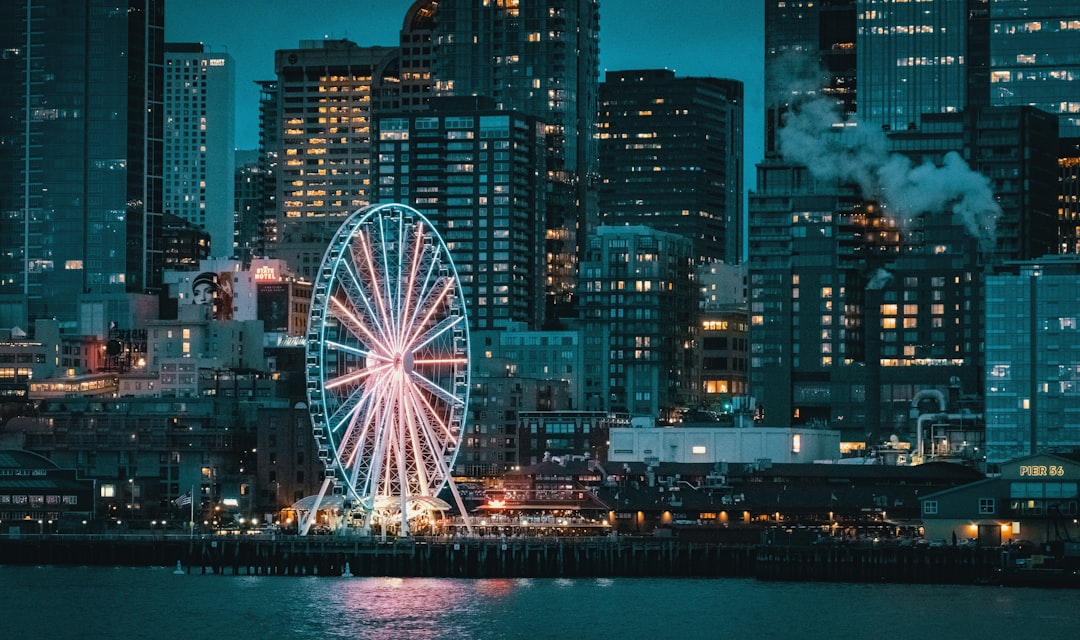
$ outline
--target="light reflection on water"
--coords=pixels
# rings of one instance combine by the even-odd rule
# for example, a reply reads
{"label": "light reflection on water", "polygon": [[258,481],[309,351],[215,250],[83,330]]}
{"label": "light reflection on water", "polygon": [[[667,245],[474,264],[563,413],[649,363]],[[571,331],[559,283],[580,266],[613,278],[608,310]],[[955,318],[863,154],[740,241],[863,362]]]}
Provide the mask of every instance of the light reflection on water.
{"label": "light reflection on water", "polygon": [[170,569],[18,567],[0,566],[0,621],[6,638],[122,638],[246,640],[283,638],[456,640],[553,639],[602,636],[624,640],[668,638],[730,637],[824,639],[861,638],[883,634],[891,640],[932,637],[967,638],[1004,638],[1024,634],[1044,638],[1073,637],[1077,591],[986,587],[819,583],[768,583],[742,579],[494,579],[490,580],[173,575]]}

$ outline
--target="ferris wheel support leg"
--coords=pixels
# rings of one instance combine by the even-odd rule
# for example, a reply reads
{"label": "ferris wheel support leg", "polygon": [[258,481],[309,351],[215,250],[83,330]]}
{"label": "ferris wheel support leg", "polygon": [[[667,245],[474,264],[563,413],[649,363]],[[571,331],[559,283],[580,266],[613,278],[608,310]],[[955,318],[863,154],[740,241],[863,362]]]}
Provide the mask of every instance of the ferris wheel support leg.
{"label": "ferris wheel support leg", "polygon": [[467,531],[470,536],[474,535],[474,533],[469,515],[465,507],[462,499],[455,482],[452,477],[448,477],[448,485],[455,500],[455,502],[460,511],[464,523]]}
{"label": "ferris wheel support leg", "polygon": [[321,488],[309,512],[302,520],[299,524],[299,535],[306,536],[311,526],[317,517],[318,509],[325,494],[328,488],[333,481],[333,477],[329,476],[325,478]]}

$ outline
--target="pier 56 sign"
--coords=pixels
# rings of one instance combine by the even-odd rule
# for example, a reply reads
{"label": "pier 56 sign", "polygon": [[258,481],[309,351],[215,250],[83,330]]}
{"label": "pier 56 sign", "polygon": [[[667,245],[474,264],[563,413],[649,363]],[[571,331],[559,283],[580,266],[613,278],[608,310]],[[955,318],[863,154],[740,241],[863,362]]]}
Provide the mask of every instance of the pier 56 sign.
{"label": "pier 56 sign", "polygon": [[1063,466],[1053,465],[1021,465],[1019,469],[1021,477],[1062,477],[1066,474]]}

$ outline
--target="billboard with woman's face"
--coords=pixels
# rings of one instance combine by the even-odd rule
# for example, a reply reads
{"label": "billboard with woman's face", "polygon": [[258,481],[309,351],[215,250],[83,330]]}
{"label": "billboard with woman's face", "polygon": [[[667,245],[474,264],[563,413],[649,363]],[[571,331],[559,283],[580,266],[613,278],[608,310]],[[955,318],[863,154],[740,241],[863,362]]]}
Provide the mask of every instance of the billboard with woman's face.
{"label": "billboard with woman's face", "polygon": [[202,272],[195,277],[192,282],[192,302],[199,305],[206,304],[213,304],[213,317],[217,320],[230,320],[233,316],[233,281],[231,272]]}

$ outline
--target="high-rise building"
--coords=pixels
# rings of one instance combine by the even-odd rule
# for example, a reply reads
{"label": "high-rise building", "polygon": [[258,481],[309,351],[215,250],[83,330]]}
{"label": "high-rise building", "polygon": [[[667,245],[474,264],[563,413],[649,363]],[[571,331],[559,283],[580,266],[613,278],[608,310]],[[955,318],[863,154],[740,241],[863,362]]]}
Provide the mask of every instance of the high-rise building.
{"label": "high-rise building", "polygon": [[876,0],[858,0],[857,29],[857,68],[858,90],[857,112],[861,121],[893,130],[917,127],[923,113],[951,113],[963,110],[967,104],[968,88],[966,61],[969,41],[967,37],[968,1],[932,0],[921,2],[880,2]]}
{"label": "high-rise building", "polygon": [[737,409],[738,400],[748,394],[749,322],[746,294],[747,288],[747,263],[732,265],[714,264],[700,266],[697,271],[697,279],[701,290],[694,342],[697,360],[695,370],[701,376],[695,386],[700,393],[699,406],[718,413],[731,414]]}
{"label": "high-rise building", "polygon": [[232,57],[228,53],[208,52],[201,43],[170,43],[165,46],[164,158],[165,164],[163,195],[165,212],[175,215],[208,232],[211,240],[210,252],[213,257],[230,257],[234,255],[235,231],[234,208],[235,71]]}
{"label": "high-rise building", "polygon": [[1033,106],[1059,117],[1059,135],[1063,138],[1080,138],[1080,99],[1076,86],[1080,81],[1080,59],[1075,54],[1080,44],[1080,0],[1055,0],[1051,2],[1033,2],[1022,0],[994,0],[990,4],[990,66],[989,103],[998,106]]}
{"label": "high-rise building", "polygon": [[1080,81],[1080,61],[1073,52],[1080,48],[1080,0],[1034,3],[1017,0],[996,0],[990,4],[988,38],[990,43],[989,104],[1008,106],[1030,105],[1057,116],[1061,141],[1059,156],[1060,180],[1058,215],[1058,253],[1080,253],[1080,198],[1077,187],[1080,182],[1080,101],[1076,84]]}
{"label": "high-rise building", "polygon": [[433,57],[433,35],[436,13],[440,3],[434,0],[421,0],[413,4],[407,12],[399,35],[400,65],[400,109],[405,110],[423,110],[434,93],[434,79],[432,75]]}
{"label": "high-rise building", "polygon": [[1080,283],[1080,261],[1073,255],[1007,264],[987,278],[985,394],[986,398],[986,460],[992,464],[1031,454],[1058,452],[1080,449],[1080,330],[1080,299],[1075,295]]}
{"label": "high-rise building", "polygon": [[[940,394],[940,412],[964,409],[982,415],[983,275],[988,264],[1043,255],[1056,247],[1053,159],[1057,152],[1053,118],[1030,106],[992,106],[989,99],[991,22],[985,1],[901,3],[859,0],[856,5],[857,95],[855,120],[846,105],[820,99],[836,76],[819,74],[790,86],[784,124],[771,148],[782,153],[759,165],[757,192],[750,199],[751,394],[760,404],[759,420],[770,426],[815,422],[841,427],[847,440],[868,441],[912,434],[918,427],[909,419],[923,393]],[[769,40],[812,51],[817,16],[806,3],[778,3],[769,15],[787,16],[766,28]],[[792,66],[767,51],[767,87],[785,88]]]}
{"label": "high-rise building", "polygon": [[[962,112],[946,114],[924,114],[919,128],[892,132],[888,137],[889,148],[908,157],[916,164],[929,160],[939,165],[948,151],[960,149],[972,169],[985,178],[1000,212],[993,229],[994,247],[984,255],[987,262],[1033,258],[1056,252],[1057,234],[1055,203],[1058,143],[1055,116],[1033,107],[970,107]],[[932,186],[937,189],[947,188],[943,182]]]}
{"label": "high-rise building", "polygon": [[257,150],[237,150],[235,154],[234,195],[235,245],[236,257],[249,264],[253,257],[265,256],[265,246],[262,241],[261,228],[268,177],[261,159],[263,155]]}
{"label": "high-rise building", "polygon": [[789,187],[793,182],[759,179],[759,191],[751,199],[750,322],[751,394],[756,398],[764,427],[814,423],[842,429],[845,440],[873,441],[907,433],[910,402],[922,388],[945,391],[955,377],[967,393],[977,393],[980,368],[977,315],[980,311],[980,271],[974,239],[961,233],[949,216],[927,216],[916,222],[917,228],[902,229],[876,205],[863,203],[849,194]]}
{"label": "high-rise building", "polygon": [[473,0],[441,0],[437,3],[421,0],[419,5],[436,5],[432,38],[432,69],[436,95],[485,95],[494,99],[499,108],[511,109],[540,118],[546,125],[547,142],[551,151],[546,172],[551,184],[545,212],[548,247],[548,294],[553,317],[573,317],[572,306],[577,257],[589,227],[595,224],[596,203],[591,184],[597,169],[594,134],[597,105],[599,42],[599,0],[500,0],[480,3]]}
{"label": "high-rise building", "polygon": [[11,0],[0,7],[0,85],[0,142],[0,231],[0,325],[23,325],[37,318],[52,317],[85,334],[104,334],[109,323],[129,323],[133,306],[130,295],[157,291],[161,282],[161,254],[164,21],[163,0],[131,0],[119,3],[97,0],[75,3],[58,0]]}
{"label": "high-rise building", "polygon": [[408,202],[431,220],[447,245],[458,272],[472,329],[508,328],[512,322],[524,322],[533,330],[543,325],[545,270],[543,212],[546,194],[543,170],[546,158],[543,125],[537,119],[515,111],[497,109],[488,97],[432,98],[428,111],[385,113],[377,118],[377,202]]}
{"label": "high-rise building", "polygon": [[257,168],[262,175],[263,187],[263,195],[261,209],[258,213],[258,237],[255,241],[254,255],[267,256],[276,248],[278,238],[277,186],[276,177],[280,169],[279,158],[283,133],[280,123],[280,116],[283,105],[278,103],[277,80],[256,81],[260,88],[259,109],[259,144]]}
{"label": "high-rise building", "polygon": [[609,71],[599,89],[598,139],[600,166],[598,193],[600,221],[606,225],[643,225],[686,236],[695,242],[696,259],[701,263],[720,261],[735,265],[741,261],[745,228],[743,220],[743,85],[739,81],[715,78],[677,78],[672,70]]}
{"label": "high-rise building", "polygon": [[836,99],[845,115],[856,111],[856,0],[768,0],[765,4],[765,49],[766,153],[775,153],[777,149],[776,131],[781,127],[790,102],[801,98],[808,92],[821,92]]}
{"label": "high-rise building", "polygon": [[694,282],[694,244],[689,238],[643,226],[601,226],[589,237],[589,246],[581,266],[581,326],[588,350],[592,340],[605,340],[607,374],[603,377],[602,406],[587,408],[621,412],[662,420],[672,418],[694,395],[692,330],[699,292]]}
{"label": "high-rise building", "polygon": [[299,276],[313,281],[329,240],[347,216],[373,201],[376,180],[372,168],[372,117],[374,100],[394,102],[386,96],[398,83],[398,48],[359,46],[348,40],[302,41],[297,49],[280,50],[275,53],[276,85],[264,82],[263,116],[277,116],[264,124],[277,130],[263,133],[263,141],[276,147],[265,147],[269,158],[276,156],[276,238],[274,256],[288,261]]}

